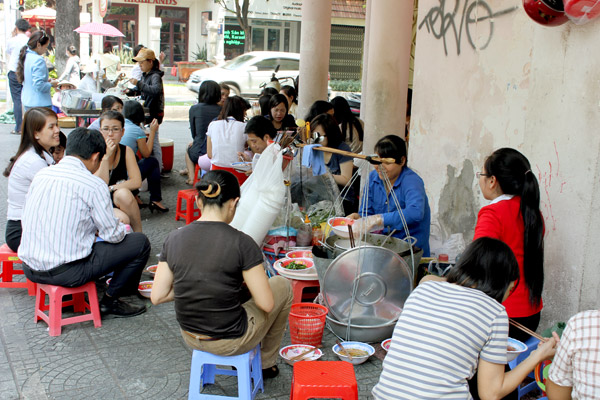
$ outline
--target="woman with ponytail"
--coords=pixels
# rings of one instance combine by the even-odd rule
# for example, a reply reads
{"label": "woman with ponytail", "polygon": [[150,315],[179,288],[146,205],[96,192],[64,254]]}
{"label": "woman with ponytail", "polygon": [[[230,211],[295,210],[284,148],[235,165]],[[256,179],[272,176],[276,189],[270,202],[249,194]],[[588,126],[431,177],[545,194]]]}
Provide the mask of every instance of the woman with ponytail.
{"label": "woman with ponytail", "polygon": [[238,355],[248,352],[260,344],[264,378],[273,378],[279,373],[276,364],[279,347],[283,338],[292,301],[292,293],[289,281],[279,276],[268,279],[264,270],[262,252],[252,238],[228,225],[233,219],[240,196],[240,188],[236,177],[228,171],[215,170],[207,173],[197,184],[197,204],[201,212],[201,217],[187,226],[172,232],[167,238],[162,249],[151,295],[153,305],[175,300],[175,310],[183,339],[191,348],[224,356]]}
{"label": "woman with ponytail", "polygon": [[41,30],[32,34],[26,46],[21,49],[16,73],[18,81],[23,85],[21,97],[22,103],[26,111],[31,108],[36,107],[41,107],[52,108],[52,99],[50,93],[52,87],[57,87],[58,80],[54,79],[49,80],[48,70],[43,56],[47,51],[50,40],[45,31]]}
{"label": "woman with ponytail", "polygon": [[[542,293],[544,278],[543,262],[544,258],[543,240],[544,230],[543,218],[539,208],[540,196],[538,182],[526,157],[516,150],[509,148],[501,148],[490,155],[485,161],[483,171],[478,173],[479,183],[483,196],[492,202],[480,210],[475,230],[474,240],[481,237],[491,237],[503,241],[512,249],[519,264],[520,278],[516,288],[503,303],[509,317],[534,331],[538,328],[540,317],[540,313],[543,306]],[[530,336],[510,326],[509,336],[522,341],[526,340]]]}

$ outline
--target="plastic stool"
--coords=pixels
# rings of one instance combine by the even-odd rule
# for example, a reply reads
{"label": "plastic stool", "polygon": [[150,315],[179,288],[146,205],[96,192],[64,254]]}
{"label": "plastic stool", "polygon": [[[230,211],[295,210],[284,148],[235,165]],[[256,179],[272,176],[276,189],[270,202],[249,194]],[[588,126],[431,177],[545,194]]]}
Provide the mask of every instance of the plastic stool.
{"label": "plastic stool", "polygon": [[35,295],[36,284],[26,278],[24,282],[13,282],[13,275],[21,275],[25,273],[21,270],[16,270],[12,268],[15,263],[20,264],[21,262],[17,253],[12,251],[7,244],[3,244],[0,248],[0,262],[1,266],[0,279],[0,288],[27,288],[30,296]]}
{"label": "plastic stool", "polygon": [[244,172],[239,172],[233,168],[225,167],[218,166],[212,163],[211,170],[224,170],[232,173],[238,180],[239,185],[242,186],[244,182],[248,179],[248,176],[243,173]]}
{"label": "plastic stool", "polygon": [[[49,326],[49,332],[50,336],[60,336],[62,326],[75,323],[93,320],[95,328],[101,327],[101,319],[95,281],[91,281],[81,286],[73,288],[69,288],[47,284],[37,284],[36,297],[36,304],[34,322],[37,323],[40,319],[45,321]],[[81,312],[85,313],[86,309],[91,313],[67,318],[62,318],[62,308],[72,305],[75,312]],[[62,301],[63,295],[72,294],[72,300]],[[46,293],[49,298],[49,304],[45,303]],[[88,295],[88,302],[85,301],[85,295],[86,291]],[[44,312],[49,310],[49,316]]]}
{"label": "plastic stool", "polygon": [[287,278],[291,281],[293,296],[293,300],[292,304],[294,304],[302,302],[303,294],[304,289],[313,287],[320,288],[319,280],[305,280],[307,281],[292,279]]}
{"label": "plastic stool", "polygon": [[[185,220],[186,224],[189,224],[200,217],[201,214],[199,210],[196,205],[196,197],[197,193],[196,189],[187,189],[178,191],[177,199],[175,217],[176,222],[181,218]],[[185,209],[182,209],[182,204],[184,200],[186,202]]]}
{"label": "plastic stool", "polygon": [[358,400],[358,389],[353,366],[351,363],[342,361],[299,361],[294,364],[293,369],[292,386],[290,399],[297,400],[304,400],[312,398],[340,398],[344,400]]}
{"label": "plastic stool", "polygon": [[[540,341],[536,337],[531,336],[525,343],[527,350],[519,354],[517,358],[509,362],[509,366],[511,370],[515,368],[518,364],[528,357],[531,352],[536,349]],[[536,381],[534,380],[521,388],[520,384],[517,388],[518,394],[519,399],[524,395],[534,390],[539,390],[539,388]],[[533,372],[527,375],[531,378],[535,378]]]}
{"label": "plastic stool", "polygon": [[[259,345],[247,353],[235,356],[220,356],[197,350],[193,350],[188,400],[192,400],[201,399],[205,400],[246,399],[254,399],[259,389],[264,392],[261,357]],[[237,376],[238,380],[238,397],[221,396],[200,393],[204,385],[214,383],[215,375],[224,375]],[[216,365],[231,366],[237,368],[234,370],[217,368]]]}

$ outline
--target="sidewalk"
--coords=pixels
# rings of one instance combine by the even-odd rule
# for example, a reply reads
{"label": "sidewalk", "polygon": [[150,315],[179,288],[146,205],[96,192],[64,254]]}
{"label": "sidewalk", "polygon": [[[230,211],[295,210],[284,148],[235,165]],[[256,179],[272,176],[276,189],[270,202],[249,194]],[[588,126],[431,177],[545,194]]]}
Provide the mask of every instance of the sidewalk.
{"label": "sidewalk", "polygon": [[[191,358],[191,351],[185,347],[180,336],[172,302],[153,307],[150,302],[132,297],[132,301],[145,303],[150,309],[143,315],[125,319],[103,319],[101,328],[95,329],[91,322],[65,326],[59,337],[49,337],[45,322],[33,323],[34,298],[28,296],[25,289],[1,289],[0,296],[0,399],[187,399]],[[162,180],[163,202],[172,210],[165,214],[152,214],[146,209],[142,210],[143,230],[151,241],[152,249],[149,265],[155,264],[163,243],[168,233],[184,225],[183,221],[175,222],[174,215],[177,191],[186,188],[185,181],[176,171],[184,167],[183,159],[185,146],[191,139],[187,122],[166,122],[161,126],[160,136],[175,140],[175,164],[169,178]],[[381,370],[381,357],[383,352],[378,345],[374,345],[380,351],[365,363],[355,367],[360,399],[371,399],[370,390],[377,383]],[[279,359],[280,376],[265,382],[265,392],[257,395],[256,399],[288,399],[290,394],[292,368]],[[8,125],[0,125],[0,146],[6,149],[0,154],[0,165],[4,167],[17,148],[20,138],[9,133],[12,127]],[[233,377],[218,377],[217,384],[209,387],[210,393],[233,396],[237,384]],[[324,353],[322,360],[338,360],[331,348],[335,343],[336,337],[326,330],[323,338],[322,349]],[[6,199],[7,179],[2,179],[0,185],[0,214],[6,215]],[[1,217],[0,231],[4,232],[6,218]],[[281,346],[291,343],[288,334]],[[148,193],[141,193],[142,199],[147,202]],[[143,279],[151,278],[144,272]]]}

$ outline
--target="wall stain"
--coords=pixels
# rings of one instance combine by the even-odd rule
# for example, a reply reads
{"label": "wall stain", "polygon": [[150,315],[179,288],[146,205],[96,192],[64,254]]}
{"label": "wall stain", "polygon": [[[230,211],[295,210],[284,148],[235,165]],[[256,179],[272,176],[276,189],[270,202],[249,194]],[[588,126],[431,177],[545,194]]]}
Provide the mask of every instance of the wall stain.
{"label": "wall stain", "polygon": [[476,210],[478,206],[475,194],[473,188],[473,182],[475,178],[473,163],[468,159],[463,162],[462,169],[460,175],[456,176],[457,170],[453,165],[447,165],[447,181],[442,190],[439,201],[439,215],[438,220],[443,231],[447,236],[453,233],[462,233],[467,243],[473,237],[476,220]]}
{"label": "wall stain", "polygon": [[564,187],[567,183],[567,182],[563,180],[560,174],[560,161],[556,142],[553,142],[556,158],[554,172],[552,161],[548,161],[548,169],[543,171],[537,163],[536,167],[538,174],[538,180],[540,188],[540,209],[546,222],[546,227],[550,227],[554,232],[556,229],[556,220],[553,211],[550,195],[550,189],[552,186],[552,178],[555,177],[555,184],[558,183],[559,187],[559,193],[562,194]]}

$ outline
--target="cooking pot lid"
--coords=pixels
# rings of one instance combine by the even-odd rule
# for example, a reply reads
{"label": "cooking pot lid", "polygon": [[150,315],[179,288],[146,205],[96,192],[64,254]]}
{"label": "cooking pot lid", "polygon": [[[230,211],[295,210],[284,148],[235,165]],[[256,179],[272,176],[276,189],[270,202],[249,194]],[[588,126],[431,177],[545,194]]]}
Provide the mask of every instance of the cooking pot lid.
{"label": "cooking pot lid", "polygon": [[[340,322],[346,322],[350,316],[354,318],[376,317],[391,320],[397,319],[401,312],[405,302],[412,290],[412,274],[407,263],[397,254],[393,251],[385,248],[372,246],[364,246],[345,251],[333,261],[327,270],[323,280],[322,291],[325,302],[333,316]],[[352,304],[352,294],[356,282],[357,289],[354,304]]]}

